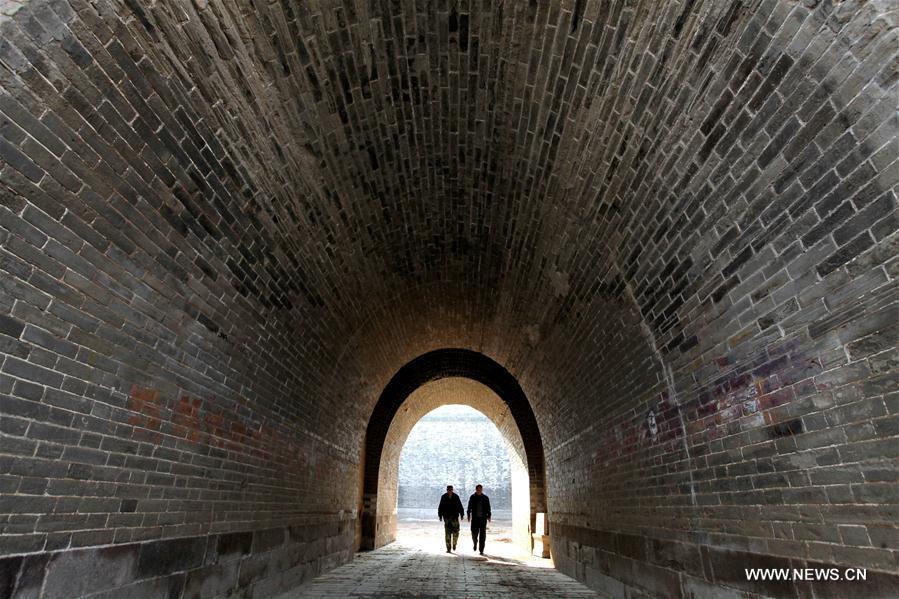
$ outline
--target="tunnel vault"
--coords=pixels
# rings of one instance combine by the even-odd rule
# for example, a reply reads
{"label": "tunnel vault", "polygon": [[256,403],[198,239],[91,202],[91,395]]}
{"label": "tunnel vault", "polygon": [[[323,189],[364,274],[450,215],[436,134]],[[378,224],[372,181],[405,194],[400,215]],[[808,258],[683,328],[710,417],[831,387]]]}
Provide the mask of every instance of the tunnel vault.
{"label": "tunnel vault", "polygon": [[419,356],[402,367],[391,379],[383,391],[370,418],[366,432],[363,466],[363,489],[361,519],[361,549],[375,549],[393,540],[391,534],[396,524],[389,519],[394,505],[387,510],[384,505],[384,494],[395,499],[393,494],[379,486],[381,482],[381,465],[390,428],[402,406],[416,390],[433,381],[457,377],[470,379],[484,385],[496,394],[507,406],[521,440],[529,482],[530,511],[529,526],[533,530],[536,514],[546,512],[546,477],[542,442],[535,415],[522,389],[514,377],[498,363],[481,353],[464,349],[441,349]]}
{"label": "tunnel vault", "polygon": [[[379,0],[275,1],[0,0],[0,596],[132,594],[168,580],[186,596],[207,585],[250,597],[271,597],[354,557],[364,527],[375,544],[378,459],[397,409],[413,390],[438,377],[466,377],[486,384],[508,405],[526,449],[534,511],[550,511],[555,565],[560,571],[616,596],[809,595],[807,587],[747,582],[743,565],[868,567],[869,584],[843,593],[899,597],[899,525],[897,520],[899,243],[898,12],[886,1],[704,0]],[[838,592],[812,584],[815,597]]]}

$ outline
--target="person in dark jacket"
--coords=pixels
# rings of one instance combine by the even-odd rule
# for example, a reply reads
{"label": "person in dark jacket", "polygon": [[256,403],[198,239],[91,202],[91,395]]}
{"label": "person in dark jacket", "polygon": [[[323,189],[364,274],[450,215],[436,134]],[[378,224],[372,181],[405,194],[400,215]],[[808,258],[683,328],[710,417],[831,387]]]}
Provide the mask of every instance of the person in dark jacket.
{"label": "person in dark jacket", "polygon": [[460,530],[460,518],[464,517],[464,512],[461,500],[458,495],[454,494],[452,485],[448,485],[446,493],[441,496],[438,508],[438,519],[443,521],[444,525],[445,533],[446,552],[451,553],[456,547]]}
{"label": "person in dark jacket", "polygon": [[484,555],[484,550],[486,538],[486,525],[491,519],[491,510],[488,496],[484,494],[482,485],[478,484],[474,494],[470,496],[468,503],[467,510],[468,519],[471,523],[471,528],[474,550],[479,550],[480,555]]}

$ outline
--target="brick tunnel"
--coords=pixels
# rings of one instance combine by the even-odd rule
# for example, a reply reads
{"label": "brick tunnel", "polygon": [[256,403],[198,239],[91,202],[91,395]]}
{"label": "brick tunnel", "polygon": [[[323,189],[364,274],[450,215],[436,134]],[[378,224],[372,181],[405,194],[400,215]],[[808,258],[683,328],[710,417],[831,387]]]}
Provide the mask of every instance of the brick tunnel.
{"label": "brick tunnel", "polygon": [[[888,1],[674,0],[0,0],[0,597],[295,597],[334,572],[393,573],[397,445],[421,414],[464,393],[499,425],[528,473],[526,543],[544,522],[553,579],[546,587],[507,586],[513,596],[714,597],[899,597],[899,245],[896,3]],[[463,558],[415,567],[420,585],[445,572],[446,592],[414,590],[399,574],[390,580],[400,589],[344,592],[355,597],[463,596],[452,580],[470,581],[486,563]],[[791,569],[787,581],[752,581],[746,568]],[[844,578],[802,578],[807,570]]]}

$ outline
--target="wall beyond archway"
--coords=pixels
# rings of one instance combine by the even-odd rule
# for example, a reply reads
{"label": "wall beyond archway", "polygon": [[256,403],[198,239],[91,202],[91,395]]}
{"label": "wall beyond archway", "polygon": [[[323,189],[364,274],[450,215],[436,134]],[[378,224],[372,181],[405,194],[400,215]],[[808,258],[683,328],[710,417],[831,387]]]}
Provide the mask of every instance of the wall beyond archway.
{"label": "wall beyond archway", "polygon": [[[403,448],[412,429],[424,416],[439,407],[450,404],[467,405],[484,414],[498,429],[508,448],[512,477],[512,503],[513,541],[530,552],[531,544],[529,478],[527,468],[527,457],[522,438],[508,405],[487,386],[474,380],[460,377],[451,377],[428,382],[412,392],[397,412],[388,430],[381,456],[378,480],[377,522],[381,523],[374,546],[381,546],[396,539],[397,523],[397,503],[399,462]],[[468,489],[458,489],[464,503]]]}
{"label": "wall beyond archway", "polygon": [[492,420],[510,445],[510,454],[513,458],[513,481],[528,481],[524,490],[518,483],[512,493],[519,498],[513,505],[513,533],[516,543],[530,547],[530,531],[534,528],[536,513],[546,513],[546,492],[543,447],[533,412],[516,380],[499,364],[480,353],[459,349],[445,349],[427,353],[413,360],[400,369],[383,390],[368,425],[365,446],[360,549],[373,549],[394,541],[396,532],[396,502],[399,456],[409,431],[424,414],[445,403],[462,403],[480,410]]}

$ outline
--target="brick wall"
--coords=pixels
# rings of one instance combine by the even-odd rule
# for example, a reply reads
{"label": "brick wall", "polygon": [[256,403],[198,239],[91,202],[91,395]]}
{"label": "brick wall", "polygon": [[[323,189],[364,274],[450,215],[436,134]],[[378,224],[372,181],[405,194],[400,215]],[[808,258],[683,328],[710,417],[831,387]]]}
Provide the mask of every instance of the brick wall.
{"label": "brick wall", "polygon": [[165,2],[32,0],[0,3],[0,543],[6,589],[96,550],[134,560],[154,542],[296,528],[321,541],[296,563],[314,570],[350,557],[352,535],[313,528],[359,516],[362,440],[377,398],[400,367],[425,352],[450,347],[473,349],[497,361],[518,380],[537,418],[545,454],[554,555],[561,570],[619,594],[689,595],[717,586],[778,595],[807,588],[747,588],[734,563],[865,565],[877,574],[865,594],[898,594],[896,333],[897,219],[896,22],[886,3],[769,0],[653,2],[507,2],[477,1],[334,3]]}
{"label": "brick wall", "polygon": [[[0,38],[0,243],[0,325],[2,416],[0,423],[0,554],[40,556],[4,562],[9,582],[22,596],[26,565],[38,563],[37,581],[46,570],[45,597],[68,576],[79,590],[103,590],[131,579],[92,580],[90,572],[69,564],[59,577],[54,565],[93,560],[83,547],[127,546],[128,561],[147,554],[148,541],[178,538],[204,548],[222,534],[292,529],[309,544],[285,549],[286,556],[254,574],[256,549],[226,567],[238,573],[228,584],[248,590],[265,577],[304,567],[307,574],[349,559],[354,546],[359,422],[323,418],[309,398],[321,397],[324,333],[298,335],[290,310],[306,311],[317,301],[291,274],[288,241],[274,242],[277,215],[262,208],[280,194],[303,188],[285,156],[279,164],[277,136],[261,117],[266,87],[252,77],[260,67],[249,48],[214,57],[223,72],[218,76],[208,71],[209,38],[192,38],[202,26],[195,12],[188,28],[179,24],[181,4],[156,5],[156,14],[143,13],[142,3],[28,2],[3,23]],[[132,577],[165,576],[213,562],[161,565],[145,576],[139,566]],[[211,99],[227,87],[235,92],[228,104]],[[292,142],[281,124],[285,146]],[[243,95],[256,87],[262,96]]]}
{"label": "brick wall", "polygon": [[312,518],[296,526],[100,546],[47,552],[10,557],[0,560],[0,589],[5,597],[40,597],[48,599],[65,599],[87,595],[104,598],[213,597],[233,596],[237,588],[244,597],[268,598],[290,591],[315,576],[351,558],[353,523],[351,519]]}

